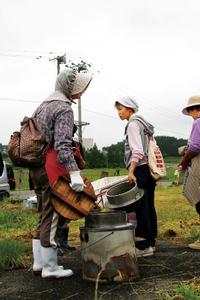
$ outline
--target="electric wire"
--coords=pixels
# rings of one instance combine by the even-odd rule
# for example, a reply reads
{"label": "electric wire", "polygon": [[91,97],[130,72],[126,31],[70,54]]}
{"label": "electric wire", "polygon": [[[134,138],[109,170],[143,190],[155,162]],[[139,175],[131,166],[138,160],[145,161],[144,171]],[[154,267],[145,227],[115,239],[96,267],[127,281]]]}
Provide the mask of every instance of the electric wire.
{"label": "electric wire", "polygon": [[[109,76],[104,73],[102,78],[101,77],[101,81],[97,79],[98,75],[98,73],[101,74],[103,73],[96,70],[96,78],[98,83],[105,87],[110,88],[115,92],[117,96],[120,96],[128,91],[128,93],[135,95],[136,95],[136,93],[133,91],[128,87],[122,87],[121,84],[114,79],[109,77]],[[163,109],[169,111],[169,107],[165,107],[157,103],[153,105],[153,101],[150,101],[143,96],[137,93],[137,95],[140,99],[144,100],[146,103],[145,103],[150,110],[156,110],[167,118],[171,118],[171,117],[163,113]],[[39,53],[37,57],[33,56],[29,56],[31,57],[39,58],[43,58],[42,57],[41,53],[48,55],[52,54],[56,55],[57,54],[58,56],[58,53],[51,51],[42,51],[26,50],[22,50],[0,49],[0,52],[12,52],[33,53]],[[0,55],[6,56],[21,57],[27,58],[28,56],[24,56],[21,54],[11,54],[13,55],[8,54],[4,54],[0,53]],[[77,57],[68,53],[65,53],[67,56],[73,58],[73,60],[79,60],[83,58],[79,57]],[[177,116],[176,112],[169,112],[175,115],[173,116],[177,118]],[[105,85],[105,80],[104,80],[105,76],[107,79],[106,78],[107,81]],[[151,103],[151,106],[148,105],[149,101]],[[113,82],[115,82],[115,84],[113,87]],[[102,81],[104,81],[104,82],[102,85]]]}
{"label": "electric wire", "polygon": [[[16,102],[33,103],[41,103],[41,101],[33,100],[16,99],[14,98],[0,98],[0,101],[7,101]],[[113,119],[118,120],[118,117],[111,116],[111,115],[99,112],[96,111],[83,108],[82,109],[82,110],[87,112],[91,113],[105,117]],[[176,131],[168,130],[164,129],[159,126],[160,127],[155,127],[155,129],[163,132],[168,132],[174,134],[178,134],[184,136],[185,136],[185,132],[184,134],[180,132]]]}
{"label": "electric wire", "polygon": [[[137,94],[130,90],[132,89],[126,87],[122,87],[117,81],[107,75],[103,74],[103,76],[101,76],[102,74],[103,73],[96,70],[96,74],[95,78],[97,83],[107,89],[112,89],[113,91],[116,95],[118,97],[126,93],[124,92],[130,91],[132,95]],[[26,50],[22,50],[0,49],[0,55],[1,56],[18,57],[29,58],[42,58],[42,53],[46,55],[52,55],[52,54],[56,55],[56,52],[48,51],[40,51]],[[154,104],[140,95],[139,98],[146,102],[145,104],[149,110],[157,111],[166,118],[173,120],[175,117],[177,122],[177,114],[174,112],[170,112],[170,115],[165,115],[167,114],[163,113],[163,109],[169,111],[169,109],[158,104]],[[21,99],[5,98],[0,98],[0,100],[12,101],[25,102],[34,103],[38,103],[41,101],[25,100]],[[118,118],[116,118],[107,114],[83,108],[85,111],[99,115],[101,115],[109,118],[116,119]],[[41,54],[36,57],[35,55],[33,56],[29,56],[21,54],[19,54],[20,52],[23,53],[39,53]],[[74,60],[79,60],[82,58],[80,57],[78,58],[68,53],[64,54],[68,56],[68,60],[70,56]],[[158,129],[167,132],[171,132],[180,134],[180,131],[179,133],[174,131],[163,129]],[[11,52],[9,53],[1,53],[1,52]],[[151,104],[151,106],[148,105],[149,101]],[[114,85],[113,87],[113,83],[117,83]],[[171,113],[175,115],[173,117]],[[104,78],[100,78],[100,76],[103,77]],[[16,52],[18,52],[18,53],[17,55]]]}

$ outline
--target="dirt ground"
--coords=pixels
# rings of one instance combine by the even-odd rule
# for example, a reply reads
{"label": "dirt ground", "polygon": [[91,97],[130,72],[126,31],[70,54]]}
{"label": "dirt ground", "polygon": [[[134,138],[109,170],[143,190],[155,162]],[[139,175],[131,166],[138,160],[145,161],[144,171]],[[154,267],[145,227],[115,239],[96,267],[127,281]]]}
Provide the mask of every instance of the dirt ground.
{"label": "dirt ground", "polygon": [[111,284],[100,283],[95,288],[95,284],[82,279],[81,259],[80,250],[70,252],[63,257],[59,257],[59,263],[67,268],[71,268],[74,272],[74,276],[60,280],[44,280],[33,275],[30,269],[22,269],[0,272],[0,299],[4,299],[8,300],[15,299],[31,299],[38,300],[42,299],[55,300],[98,300],[102,299],[105,300],[147,300],[158,299],[158,291],[167,291],[171,286],[176,285],[181,281],[188,280],[200,277],[200,255],[199,251],[195,251],[188,249],[186,245],[176,245],[172,243],[164,241],[158,241],[157,250],[154,256],[138,259],[138,263],[140,275],[140,279],[136,282],[127,282]]}

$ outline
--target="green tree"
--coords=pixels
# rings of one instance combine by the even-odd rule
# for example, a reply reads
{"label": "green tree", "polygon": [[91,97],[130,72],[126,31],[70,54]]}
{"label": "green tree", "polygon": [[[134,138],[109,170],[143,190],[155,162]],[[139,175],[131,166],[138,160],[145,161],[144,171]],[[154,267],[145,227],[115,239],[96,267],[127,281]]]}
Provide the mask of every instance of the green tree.
{"label": "green tree", "polygon": [[102,150],[107,152],[107,156],[108,162],[109,167],[117,168],[120,167],[124,167],[124,142],[122,141],[123,142],[119,142],[116,144],[112,144],[112,145],[108,147],[104,147]]}
{"label": "green tree", "polygon": [[166,136],[155,136],[156,140],[161,150],[164,157],[169,156],[178,156],[178,147],[185,145],[187,145],[187,140],[185,139],[178,139],[174,137]]}
{"label": "green tree", "polygon": [[97,148],[96,143],[93,148],[89,150],[86,150],[85,153],[86,167],[89,168],[95,168],[106,167],[106,162],[104,154]]}

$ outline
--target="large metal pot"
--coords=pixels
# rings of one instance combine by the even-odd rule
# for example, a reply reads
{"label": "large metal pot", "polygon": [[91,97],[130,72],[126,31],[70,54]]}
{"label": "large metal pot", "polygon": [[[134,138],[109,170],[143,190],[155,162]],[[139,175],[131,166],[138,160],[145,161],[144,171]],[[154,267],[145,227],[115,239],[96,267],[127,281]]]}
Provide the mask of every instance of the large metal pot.
{"label": "large metal pot", "polygon": [[127,181],[115,185],[108,190],[107,195],[107,201],[108,199],[107,207],[110,208],[119,208],[127,206],[139,200],[144,194],[144,190],[140,188],[138,188],[137,184],[133,184]]}
{"label": "large metal pot", "polygon": [[91,281],[108,282],[134,281],[139,278],[139,274],[137,260],[134,243],[134,225],[126,222],[126,213],[122,211],[112,211],[110,212],[94,212],[85,217],[85,226],[80,227],[81,250],[83,277],[83,279]]}

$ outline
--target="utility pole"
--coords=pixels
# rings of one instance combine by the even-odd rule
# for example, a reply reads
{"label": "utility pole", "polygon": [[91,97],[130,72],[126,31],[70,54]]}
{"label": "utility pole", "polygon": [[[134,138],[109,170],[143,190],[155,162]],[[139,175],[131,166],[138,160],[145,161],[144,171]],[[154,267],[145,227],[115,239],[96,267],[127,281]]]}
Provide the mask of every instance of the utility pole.
{"label": "utility pole", "polygon": [[[78,120],[79,124],[78,128],[79,134],[79,141],[82,145],[82,123],[83,125],[82,121],[82,117],[81,102],[81,98],[80,96],[78,103]],[[87,71],[87,65],[84,63],[80,64],[77,65],[78,69],[79,74],[82,71]]]}
{"label": "utility pole", "polygon": [[[80,143],[82,144],[83,140],[82,139],[82,127],[86,125],[88,125],[90,124],[86,122],[82,122],[82,117],[81,100],[81,96],[78,101],[78,122],[75,122],[75,123],[78,128],[78,138]],[[82,60],[81,62],[76,64],[73,62],[70,63],[70,65],[66,65],[66,67],[68,67],[75,68],[79,73],[83,71],[83,72],[87,72],[88,68],[89,65],[89,67],[92,65],[88,64]]]}
{"label": "utility pole", "polygon": [[56,60],[57,62],[57,76],[60,72],[60,64],[66,64],[66,53],[62,54],[64,55],[53,57],[55,58],[49,59],[49,61]]}

